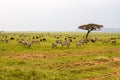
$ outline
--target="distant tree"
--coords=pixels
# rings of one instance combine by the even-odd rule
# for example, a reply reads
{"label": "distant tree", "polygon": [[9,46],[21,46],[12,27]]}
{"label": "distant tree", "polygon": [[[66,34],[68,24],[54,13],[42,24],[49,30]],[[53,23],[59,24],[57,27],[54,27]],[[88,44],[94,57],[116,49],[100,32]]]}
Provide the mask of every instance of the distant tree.
{"label": "distant tree", "polygon": [[95,30],[99,30],[104,26],[102,25],[90,23],[88,24],[82,25],[78,27],[80,29],[87,30],[86,39],[88,39],[88,35],[89,35],[91,31]]}

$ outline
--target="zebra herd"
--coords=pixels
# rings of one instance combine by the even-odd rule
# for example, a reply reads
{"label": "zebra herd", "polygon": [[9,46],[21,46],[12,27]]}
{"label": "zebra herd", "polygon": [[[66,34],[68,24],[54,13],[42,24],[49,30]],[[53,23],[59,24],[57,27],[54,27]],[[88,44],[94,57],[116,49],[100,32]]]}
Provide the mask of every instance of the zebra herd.
{"label": "zebra herd", "polygon": [[[109,44],[107,43],[116,44],[117,43],[117,39],[116,38],[106,39],[100,39],[97,38],[93,39],[81,39],[75,42],[75,44],[77,48],[83,46],[81,45],[86,45],[90,42],[95,43],[96,42],[100,43],[100,42],[104,44]],[[67,38],[69,39],[65,39],[64,41],[60,40],[56,40],[56,42],[53,42],[52,45],[53,49],[55,47],[58,47],[58,44],[61,44],[62,48],[63,46],[67,46],[69,49],[70,45],[71,39]]]}
{"label": "zebra herd", "polygon": [[[55,36],[51,36],[50,34],[46,35],[50,37],[48,38],[48,39],[44,38],[46,37],[42,35],[42,37],[40,36],[35,36],[31,37],[23,35],[19,35],[21,36],[18,38],[16,38],[13,36],[8,39],[8,38],[9,37],[5,36],[2,38],[0,38],[0,43],[7,43],[10,41],[8,40],[13,41],[13,40],[17,41],[18,44],[29,47],[29,48],[33,45],[39,45],[43,42],[45,42],[49,41],[49,39],[50,38],[54,38],[55,41],[51,41],[51,43],[50,43],[52,48],[59,47],[57,46],[61,45],[62,49],[65,45],[68,49],[71,45],[71,44],[76,43],[74,44],[77,48],[83,46],[81,45],[86,45],[91,42],[92,43],[98,43],[109,44],[107,43],[116,44],[118,39],[119,38],[112,37],[108,39],[101,39],[96,37],[94,38],[87,38],[89,39],[81,38],[81,40],[79,36],[71,36],[73,37],[69,36],[63,38],[62,35],[57,36],[53,35]],[[25,39],[28,38],[28,40]],[[73,43],[72,42],[73,40]]]}
{"label": "zebra herd", "polygon": [[70,40],[68,39],[63,40],[65,41],[59,40],[55,40],[57,41],[52,43],[52,48],[59,46],[57,45],[60,44],[61,44],[62,48],[63,46],[67,46],[69,49],[70,45]]}

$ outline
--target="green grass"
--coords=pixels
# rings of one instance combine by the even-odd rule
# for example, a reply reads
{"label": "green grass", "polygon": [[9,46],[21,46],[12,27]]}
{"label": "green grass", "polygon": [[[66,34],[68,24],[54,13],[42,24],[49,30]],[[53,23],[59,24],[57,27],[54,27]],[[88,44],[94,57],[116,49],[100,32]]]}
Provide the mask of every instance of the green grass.
{"label": "green grass", "polygon": [[[86,80],[84,79],[91,80],[119,80],[120,78],[120,52],[120,39],[117,39],[117,44],[114,45],[110,43],[109,44],[95,43],[88,43],[88,45],[83,45],[82,47],[76,48],[75,46],[75,42],[80,39],[82,38],[80,37],[86,34],[82,33],[50,33],[51,36],[46,35],[49,33],[2,33],[0,35],[0,39],[2,38],[1,36],[4,35],[8,35],[8,38],[15,34],[15,38],[18,38],[20,34],[28,35],[32,37],[34,35],[39,35],[43,34],[46,39],[47,37],[47,42],[43,42],[39,45],[34,45],[33,44],[31,48],[21,45],[19,45],[16,40],[12,41],[10,41],[6,44],[7,43],[1,43],[0,41],[0,80]],[[58,48],[52,48],[50,44],[56,40],[54,37],[50,37],[56,34],[61,34],[63,35],[61,39],[64,40],[65,36],[74,35],[78,36],[77,39],[72,41],[70,48],[65,48],[67,47],[62,48],[59,44]],[[120,33],[91,33],[90,37],[94,38],[96,37],[104,39],[108,39],[112,37],[119,37]]]}

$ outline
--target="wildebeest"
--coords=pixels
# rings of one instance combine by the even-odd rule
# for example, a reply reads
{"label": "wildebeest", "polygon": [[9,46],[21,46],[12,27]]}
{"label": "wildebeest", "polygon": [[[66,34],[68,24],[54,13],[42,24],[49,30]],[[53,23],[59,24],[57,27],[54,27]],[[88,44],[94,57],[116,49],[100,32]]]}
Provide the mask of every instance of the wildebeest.
{"label": "wildebeest", "polygon": [[35,39],[35,36],[33,36],[32,39]]}
{"label": "wildebeest", "polygon": [[57,35],[54,35],[54,39],[55,38],[59,39],[61,37]]}
{"label": "wildebeest", "polygon": [[10,40],[15,40],[15,38],[13,37],[11,37]]}
{"label": "wildebeest", "polygon": [[111,36],[111,40],[114,40],[118,38],[112,37]]}
{"label": "wildebeest", "polygon": [[43,41],[47,41],[47,39],[45,38],[43,38]]}
{"label": "wildebeest", "polygon": [[112,44],[116,44],[117,42],[117,40],[112,40],[111,42]]}
{"label": "wildebeest", "polygon": [[40,42],[44,41],[42,40],[44,39],[40,39]]}
{"label": "wildebeest", "polygon": [[72,41],[71,37],[70,39],[69,39],[71,43]]}
{"label": "wildebeest", "polygon": [[43,42],[48,40],[46,38],[42,38],[41,37],[40,42],[44,41]]}
{"label": "wildebeest", "polygon": [[90,41],[94,43],[96,41],[94,39],[90,39],[92,40]]}
{"label": "wildebeest", "polygon": [[120,39],[120,36],[117,38]]}
{"label": "wildebeest", "polygon": [[39,39],[38,35],[37,37],[36,35],[36,39]]}
{"label": "wildebeest", "polygon": [[73,37],[73,39],[76,39],[76,37]]}

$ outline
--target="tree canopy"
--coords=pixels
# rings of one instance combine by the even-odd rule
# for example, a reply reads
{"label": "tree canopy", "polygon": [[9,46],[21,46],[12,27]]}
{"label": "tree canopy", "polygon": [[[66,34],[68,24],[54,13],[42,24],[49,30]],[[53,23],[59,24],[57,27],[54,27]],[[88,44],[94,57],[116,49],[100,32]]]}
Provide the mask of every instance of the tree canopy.
{"label": "tree canopy", "polygon": [[99,30],[104,26],[102,25],[91,23],[88,24],[82,25],[77,28],[81,29],[86,30],[88,31],[86,35],[86,40],[88,36],[91,31],[95,30]]}
{"label": "tree canopy", "polygon": [[88,24],[82,25],[77,28],[90,31],[96,30],[100,30],[103,26],[104,25],[95,24],[92,23]]}

